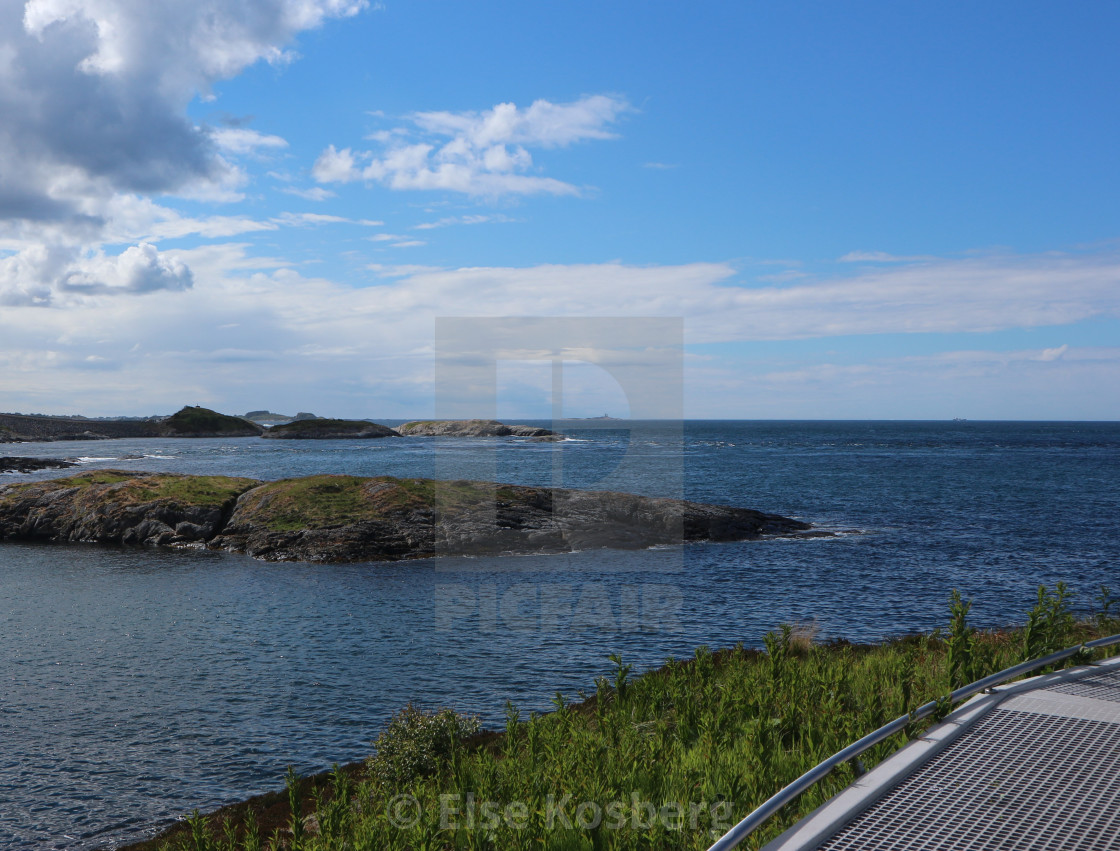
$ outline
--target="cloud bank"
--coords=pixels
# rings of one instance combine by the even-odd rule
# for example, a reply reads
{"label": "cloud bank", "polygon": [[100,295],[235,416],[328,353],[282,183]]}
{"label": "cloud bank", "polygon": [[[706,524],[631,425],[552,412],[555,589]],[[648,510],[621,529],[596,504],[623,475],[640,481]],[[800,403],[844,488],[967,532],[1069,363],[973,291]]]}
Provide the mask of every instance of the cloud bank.
{"label": "cloud bank", "polygon": [[[369,285],[357,288],[301,274],[281,259],[252,257],[245,246],[226,244],[166,253],[167,266],[152,252],[139,250],[114,266],[107,258],[93,258],[72,276],[83,309],[46,311],[19,305],[0,311],[0,393],[20,394],[19,408],[35,408],[32,388],[67,398],[92,413],[150,413],[190,399],[227,408],[313,406],[339,415],[406,416],[423,413],[432,404],[432,333],[436,316],[684,316],[687,345],[745,343],[872,334],[955,334],[1063,326],[1085,320],[1115,321],[1120,315],[1120,260],[1117,254],[1004,256],[923,262],[785,286],[753,283],[729,262],[637,267],[618,263],[446,269],[411,266],[371,268]],[[696,400],[690,415],[759,416],[838,416],[901,415],[897,409],[870,411],[867,399],[894,400],[914,416],[935,415],[924,395],[975,400],[974,406],[937,415],[980,417],[984,408],[1028,417],[1039,394],[1053,393],[1083,416],[1120,413],[1099,389],[1120,382],[1120,357],[1115,350],[1092,350],[1060,341],[1009,352],[981,352],[965,347],[919,358],[863,358],[857,363],[833,363],[826,357],[783,364],[739,354],[690,358],[687,387]],[[95,393],[83,376],[97,357],[99,378]],[[153,395],[136,411],[135,386],[151,388]],[[115,296],[144,291],[144,300]]]}

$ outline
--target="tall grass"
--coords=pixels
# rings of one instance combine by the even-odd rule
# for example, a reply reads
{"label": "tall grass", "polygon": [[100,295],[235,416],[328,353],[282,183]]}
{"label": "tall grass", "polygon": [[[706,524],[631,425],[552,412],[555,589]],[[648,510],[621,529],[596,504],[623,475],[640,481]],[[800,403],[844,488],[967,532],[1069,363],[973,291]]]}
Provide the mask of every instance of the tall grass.
{"label": "tall grass", "polygon": [[[576,705],[557,694],[554,712],[526,717],[508,703],[505,731],[478,734],[476,721],[446,711],[426,714],[410,706],[391,719],[357,783],[337,767],[326,790],[315,793],[309,807],[294,774],[289,775],[290,818],[264,841],[255,823],[223,827],[197,818],[165,848],[199,851],[255,851],[260,848],[336,851],[347,849],[538,849],[549,851],[608,849],[701,849],[777,790],[857,738],[958,686],[1021,661],[1093,637],[1120,631],[1120,621],[1111,615],[1111,592],[1102,588],[1102,610],[1093,620],[1075,621],[1067,588],[1052,591],[1042,587],[1022,629],[978,632],[968,625],[969,604],[953,592],[948,630],[869,646],[812,643],[805,631],[786,626],[764,637],[765,652],[740,647],[714,652],[702,646],[688,660],[669,659],[663,667],[636,677],[620,657],[612,655],[614,678],[599,678],[594,696]],[[756,848],[848,784],[863,766],[843,765],[755,834],[745,846]],[[861,757],[869,769],[926,726],[918,722]]]}

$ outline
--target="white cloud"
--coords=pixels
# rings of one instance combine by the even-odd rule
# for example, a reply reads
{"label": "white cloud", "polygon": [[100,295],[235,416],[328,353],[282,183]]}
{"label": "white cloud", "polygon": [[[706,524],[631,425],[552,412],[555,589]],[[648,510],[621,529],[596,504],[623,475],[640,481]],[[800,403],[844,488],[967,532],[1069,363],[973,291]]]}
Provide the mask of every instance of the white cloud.
{"label": "white cloud", "polygon": [[65,291],[88,294],[147,293],[159,290],[186,290],[194,284],[191,271],[180,259],[162,254],[150,243],[142,243],[127,249],[116,257],[99,256],[76,263],[75,268],[64,276],[61,288]]}
{"label": "white cloud", "polygon": [[398,278],[411,276],[423,273],[442,271],[441,267],[411,264],[413,265],[403,265],[369,264],[366,268],[375,274],[378,278]]}
{"label": "white cloud", "polygon": [[320,182],[348,182],[358,179],[360,175],[355,166],[355,159],[352,151],[348,148],[339,151],[331,144],[319,157],[313,165],[312,172],[314,179]]}
{"label": "white cloud", "polygon": [[385,223],[377,220],[356,220],[336,215],[312,213],[298,213],[284,212],[272,220],[278,224],[289,226],[310,226],[326,224],[352,224],[370,227],[379,227]]}
{"label": "white cloud", "polygon": [[74,252],[39,246],[0,260],[0,304],[12,306],[86,305],[85,296],[150,293],[161,290],[178,291],[190,289],[194,282],[191,270],[180,259],[160,252],[151,243],[140,243],[115,256],[107,256],[103,253],[79,255]]}
{"label": "white cloud", "polygon": [[502,214],[472,214],[459,216],[445,217],[436,221],[423,223],[415,225],[413,229],[423,230],[432,229],[455,225],[470,225],[488,223],[509,223],[517,220]]}
{"label": "white cloud", "polygon": [[210,131],[211,137],[221,149],[236,155],[241,155],[253,153],[260,149],[276,149],[285,148],[289,145],[286,140],[276,135],[268,135],[246,128],[218,128]]}
{"label": "white cloud", "polygon": [[483,112],[454,113],[442,111],[414,113],[412,121],[429,133],[463,141],[476,150],[490,150],[493,146],[520,145],[536,147],[560,147],[590,139],[613,139],[617,135],[606,128],[631,108],[623,98],[595,94],[567,104],[554,104],[541,98],[524,110],[511,103],[503,103]]}
{"label": "white cloud", "polygon": [[1068,343],[1058,347],[1044,349],[1038,357],[1038,360],[1049,362],[1057,360],[1063,357],[1069,349]]}
{"label": "white cloud", "polygon": [[847,263],[861,262],[866,263],[900,263],[924,261],[938,259],[932,256],[917,255],[913,256],[899,256],[880,251],[852,251],[838,258],[838,262]]}
{"label": "white cloud", "polygon": [[426,245],[425,241],[413,239],[405,235],[386,233],[380,233],[366,238],[371,242],[380,243],[396,248],[407,247],[416,247]]}
{"label": "white cloud", "polygon": [[246,130],[229,129],[206,132],[190,123],[184,109],[196,94],[206,94],[213,82],[231,77],[258,61],[283,62],[290,58],[284,49],[300,31],[320,25],[326,18],[353,15],[366,6],[365,0],[257,0],[247,3],[202,0],[190,3],[152,3],[139,0],[0,0],[0,54],[9,57],[0,87],[0,114],[5,115],[0,151],[0,219],[57,219],[80,214],[81,195],[91,193],[176,191],[221,178],[227,167],[216,155],[218,145],[239,153],[255,147],[283,145],[283,140]]}
{"label": "white cloud", "polygon": [[561,148],[581,141],[616,138],[610,127],[631,107],[621,98],[596,94],[565,105],[539,100],[522,110],[512,103],[504,103],[482,112],[423,112],[410,115],[412,129],[398,128],[372,136],[388,148],[382,153],[327,146],[315,164],[312,173],[316,181],[345,183],[360,180],[380,183],[396,190],[445,190],[476,196],[523,194],[577,195],[581,191],[570,183],[529,173],[534,166],[529,148]]}
{"label": "white cloud", "polygon": [[321,187],[315,187],[304,189],[293,187],[283,187],[280,191],[306,200],[320,202],[331,198],[336,197],[336,193]]}
{"label": "white cloud", "polygon": [[277,225],[271,222],[257,220],[244,216],[221,216],[187,217],[168,207],[155,203],[149,198],[133,195],[116,195],[101,207],[104,224],[100,236],[103,241],[113,243],[136,242],[149,242],[193,236],[215,239],[253,232],[275,230]]}

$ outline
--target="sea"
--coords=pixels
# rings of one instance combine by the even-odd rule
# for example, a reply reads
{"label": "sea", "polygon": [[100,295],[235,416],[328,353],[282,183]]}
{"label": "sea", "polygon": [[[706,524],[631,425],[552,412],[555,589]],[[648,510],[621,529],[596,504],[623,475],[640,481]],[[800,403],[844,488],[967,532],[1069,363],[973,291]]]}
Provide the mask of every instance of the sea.
{"label": "sea", "polygon": [[[409,703],[430,709],[450,707],[497,728],[511,703],[523,716],[549,710],[557,694],[576,701],[613,669],[610,653],[641,670],[693,655],[697,647],[761,646],[763,634],[788,622],[827,638],[866,642],[945,627],[952,590],[973,601],[971,619],[978,628],[1020,623],[1041,585],[1069,584],[1077,611],[1089,614],[1106,585],[1120,597],[1120,423],[1018,422],[689,421],[682,423],[566,422],[566,440],[392,438],[362,441],[269,441],[257,439],[161,439],[5,445],[2,454],[80,459],[80,467],[282,478],[320,473],[495,479],[513,483],[629,491],[747,507],[807,520],[832,535],[627,551],[331,565],[269,562],[204,550],[125,549],[101,545],[0,544],[0,849],[98,849],[143,839],[185,815],[282,787],[287,766],[307,774],[366,757],[387,719]],[[66,475],[71,470],[0,476],[0,483]]]}

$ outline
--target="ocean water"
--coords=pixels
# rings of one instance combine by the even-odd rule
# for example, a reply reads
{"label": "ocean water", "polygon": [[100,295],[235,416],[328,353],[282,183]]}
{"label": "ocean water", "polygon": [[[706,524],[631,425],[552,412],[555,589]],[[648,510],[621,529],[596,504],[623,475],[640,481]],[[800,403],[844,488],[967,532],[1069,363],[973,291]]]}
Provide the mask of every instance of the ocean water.
{"label": "ocean water", "polygon": [[[385,719],[410,701],[432,708],[450,706],[499,725],[508,699],[525,712],[547,710],[557,690],[573,700],[611,668],[606,655],[617,652],[640,669],[692,653],[697,646],[755,645],[780,622],[816,622],[822,636],[869,640],[943,626],[951,588],[973,598],[976,625],[993,626],[1021,620],[1039,583],[1068,582],[1086,609],[1102,583],[1120,590],[1120,423],[764,422],[668,424],[574,423],[567,442],[390,439],[371,441],[154,440],[5,445],[4,454],[82,457],[84,466],[257,476],[266,479],[322,472],[497,478],[509,482],[617,489],[751,507],[805,519],[841,534],[833,538],[694,545],[647,551],[341,565],[273,564],[221,553],[17,544],[0,544],[0,848],[92,849],[143,837],[181,815],[279,787],[287,765],[308,773],[365,756]],[[57,472],[0,477],[0,482],[61,475]]]}

